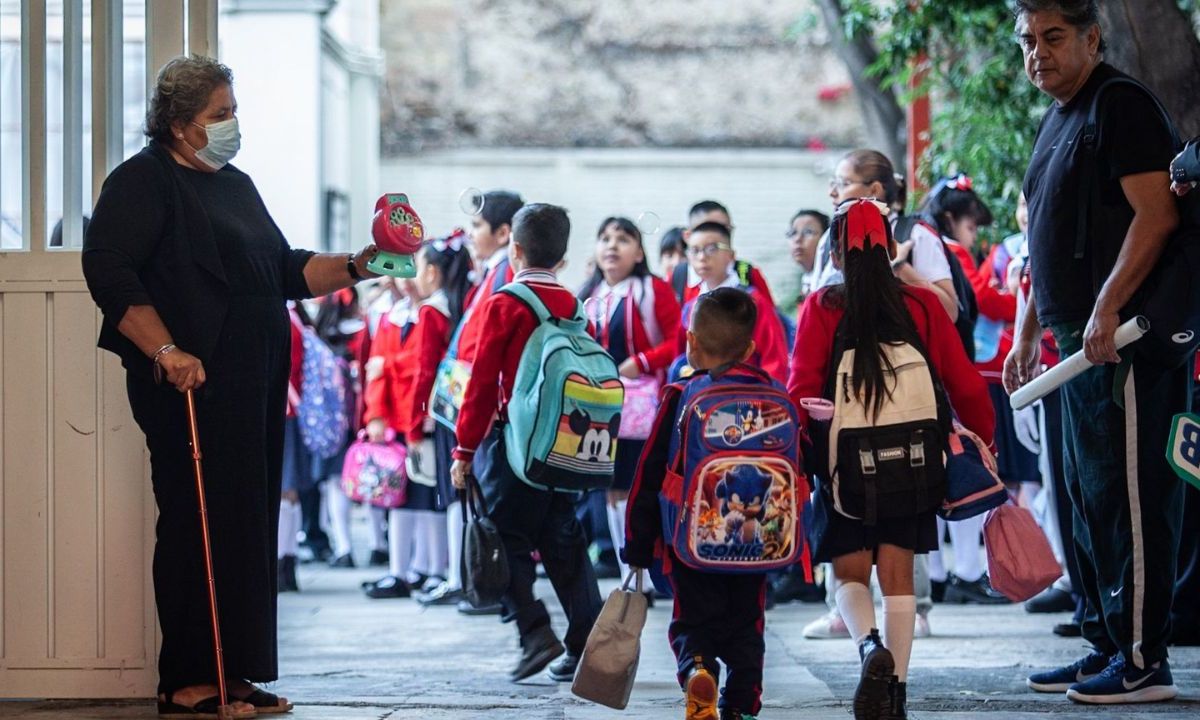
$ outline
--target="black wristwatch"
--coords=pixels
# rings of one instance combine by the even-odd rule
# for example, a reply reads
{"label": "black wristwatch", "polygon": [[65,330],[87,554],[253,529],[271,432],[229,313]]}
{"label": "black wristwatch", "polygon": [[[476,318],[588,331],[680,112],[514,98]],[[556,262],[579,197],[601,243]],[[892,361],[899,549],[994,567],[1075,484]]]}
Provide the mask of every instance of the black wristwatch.
{"label": "black wristwatch", "polygon": [[365,279],[358,271],[355,263],[353,254],[349,254],[346,265],[347,271],[351,278],[356,281],[360,281]]}

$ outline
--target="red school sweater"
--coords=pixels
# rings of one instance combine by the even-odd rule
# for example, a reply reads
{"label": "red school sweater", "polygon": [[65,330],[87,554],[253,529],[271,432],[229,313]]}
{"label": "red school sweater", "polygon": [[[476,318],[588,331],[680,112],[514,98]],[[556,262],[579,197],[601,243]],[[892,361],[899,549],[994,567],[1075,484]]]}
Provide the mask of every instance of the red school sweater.
{"label": "red school sweater", "polygon": [[[618,339],[607,330],[617,323],[615,317],[605,318],[603,322],[596,323],[597,315],[605,312],[604,301],[599,299],[592,301],[588,314],[590,320],[599,326],[596,339],[616,357],[617,353],[614,343],[625,343],[624,355],[634,358],[643,375],[667,369],[677,355],[677,341],[682,332],[680,323],[681,309],[670,285],[656,276],[649,275],[651,293],[646,293],[643,289],[646,278],[630,277],[630,283],[636,283],[637,287],[631,287],[624,303],[613,311],[625,311],[621,324],[625,332]],[[651,341],[645,319],[652,312],[661,334],[661,341],[656,344]],[[598,298],[600,287],[593,292],[593,298]],[[622,300],[617,297],[612,297],[614,305]]]}
{"label": "red school sweater", "polygon": [[428,403],[434,384],[437,367],[448,346],[451,332],[448,311],[442,295],[442,301],[432,298],[418,306],[415,320],[398,328],[386,315],[381,321],[372,349],[372,357],[382,357],[384,361],[381,375],[367,385],[365,421],[381,418],[411,445],[424,439],[423,425],[428,414]]}
{"label": "red school sweater", "polygon": [[[947,393],[950,402],[962,423],[990,446],[993,441],[995,426],[994,408],[984,380],[967,357],[955,328],[935,294],[922,288],[906,286],[902,288],[907,306],[931,362]],[[799,411],[801,422],[807,426],[808,416],[799,403],[802,398],[822,396],[831,361],[835,333],[844,311],[826,301],[830,289],[826,288],[809,296],[802,307],[798,321],[797,338],[792,359],[788,390]]]}
{"label": "red school sweater", "polygon": [[[740,289],[748,293],[755,302],[757,313],[757,318],[753,338],[755,345],[755,350],[748,362],[759,367],[779,382],[784,382],[788,376],[788,352],[786,334],[775,308],[768,297],[753,286],[741,286]],[[690,326],[691,314],[695,304],[695,299],[685,304],[682,313],[681,328],[676,345],[676,357],[686,353],[687,336],[686,331]]]}
{"label": "red school sweater", "polygon": [[463,327],[459,337],[456,358],[469,364],[473,363],[479,343],[482,319],[480,310],[487,301],[499,288],[513,280],[514,274],[510,261],[505,257],[485,275],[483,280],[468,297],[464,312]]}
{"label": "red school sweater", "polygon": [[[456,425],[457,446],[452,454],[455,460],[470,461],[479,445],[490,430],[494,418],[503,410],[511,396],[520,360],[528,340],[538,325],[538,321],[532,310],[521,300],[505,293],[493,293],[476,310],[479,320],[479,336],[472,370]],[[551,316],[561,318],[574,316],[578,303],[577,298],[557,281],[551,270],[526,270],[516,276],[516,281],[526,283],[544,304]]]}

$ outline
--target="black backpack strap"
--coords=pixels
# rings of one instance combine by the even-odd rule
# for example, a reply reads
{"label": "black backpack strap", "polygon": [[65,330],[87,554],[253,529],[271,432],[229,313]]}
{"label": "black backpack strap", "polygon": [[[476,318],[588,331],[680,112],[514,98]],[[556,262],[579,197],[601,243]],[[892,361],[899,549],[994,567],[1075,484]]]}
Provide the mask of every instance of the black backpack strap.
{"label": "black backpack strap", "polygon": [[863,525],[869,527],[873,527],[877,524],[878,514],[877,469],[874,464],[874,452],[866,436],[860,438],[858,450],[859,454],[860,472],[863,481],[864,493],[864,510]]}
{"label": "black backpack strap", "polygon": [[1085,164],[1082,169],[1080,190],[1078,194],[1077,211],[1078,223],[1073,257],[1077,260],[1085,258],[1092,205],[1097,190],[1094,178],[1096,170],[1096,153],[1099,147],[1102,129],[1099,124],[1099,117],[1104,91],[1115,85],[1127,85],[1140,89],[1155,105],[1166,124],[1176,147],[1180,146],[1180,137],[1169,113],[1154,93],[1140,81],[1128,76],[1117,76],[1104,81],[1095,91],[1080,139],[1080,146],[1084,151],[1083,157]]}
{"label": "black backpack strap", "polygon": [[898,218],[893,234],[895,240],[897,244],[908,241],[914,228],[921,222],[917,216],[909,215],[903,215]]}
{"label": "black backpack strap", "polygon": [[684,298],[687,287],[689,265],[686,261],[678,264],[673,271],[671,281],[673,289],[680,303],[684,303]]}

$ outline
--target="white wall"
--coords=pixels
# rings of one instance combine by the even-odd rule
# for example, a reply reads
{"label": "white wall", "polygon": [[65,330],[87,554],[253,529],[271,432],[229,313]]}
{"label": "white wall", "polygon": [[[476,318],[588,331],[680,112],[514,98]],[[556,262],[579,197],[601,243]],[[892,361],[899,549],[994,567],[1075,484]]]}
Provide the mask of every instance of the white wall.
{"label": "white wall", "polygon": [[310,12],[246,12],[225,12],[220,19],[221,60],[233,70],[243,146],[234,164],[252,176],[272,215],[293,247],[318,249],[322,212],[320,108],[321,98],[320,15]]}
{"label": "white wall", "polygon": [[458,197],[463,188],[510,189],[520,192],[527,202],[551,202],[568,208],[573,229],[564,280],[571,288],[581,285],[587,261],[594,251],[595,232],[600,221],[610,215],[625,215],[634,220],[643,212],[652,211],[661,218],[659,234],[644,238],[651,264],[657,271],[657,248],[662,232],[671,226],[685,224],[688,207],[702,199],[716,199],[730,208],[735,227],[733,244],[739,255],[761,266],[771,284],[776,301],[785,307],[796,295],[801,273],[791,260],[784,234],[795,211],[810,208],[831,213],[827,184],[840,151],[748,150],[714,148],[690,150],[646,149],[635,150],[517,149],[440,151],[390,158],[382,166],[383,184],[389,192],[407,192],[431,235],[443,235],[456,225],[467,225],[471,219],[459,209]]}

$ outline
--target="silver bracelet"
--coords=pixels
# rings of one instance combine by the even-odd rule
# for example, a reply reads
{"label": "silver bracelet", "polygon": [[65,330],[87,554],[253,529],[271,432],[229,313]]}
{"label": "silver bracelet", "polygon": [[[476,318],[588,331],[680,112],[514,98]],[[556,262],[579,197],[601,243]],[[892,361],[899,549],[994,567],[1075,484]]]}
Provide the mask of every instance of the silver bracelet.
{"label": "silver bracelet", "polygon": [[156,365],[158,364],[162,356],[176,349],[176,345],[169,343],[160,347],[154,354],[152,358],[152,363]]}

